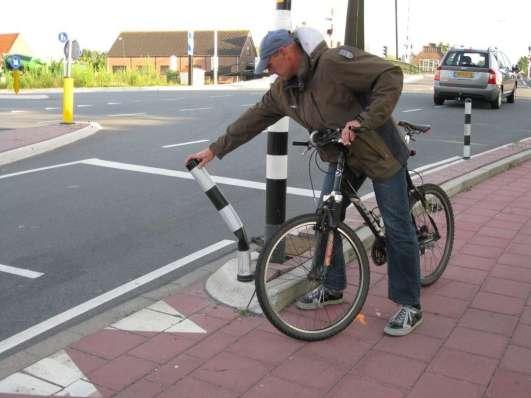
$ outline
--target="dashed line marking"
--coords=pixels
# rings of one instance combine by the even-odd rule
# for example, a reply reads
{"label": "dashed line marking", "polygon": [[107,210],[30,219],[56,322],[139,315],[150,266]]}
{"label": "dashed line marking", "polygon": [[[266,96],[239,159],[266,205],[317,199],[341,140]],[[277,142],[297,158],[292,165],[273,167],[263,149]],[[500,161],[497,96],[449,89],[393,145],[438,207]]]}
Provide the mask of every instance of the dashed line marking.
{"label": "dashed line marking", "polygon": [[203,139],[205,140],[201,140],[186,142],[177,144],[173,144],[162,146],[162,148],[166,148],[164,149],[170,148],[182,146],[194,144],[199,143],[208,142],[209,140],[207,139]]}
{"label": "dashed line marking", "polygon": [[181,112],[188,111],[206,110],[209,110],[213,108],[211,107],[201,107],[199,108],[188,108],[180,109]]}
{"label": "dashed line marking", "polygon": [[28,278],[33,279],[39,278],[40,276],[44,275],[44,273],[33,271],[27,269],[0,264],[0,272],[8,273],[11,274]]}
{"label": "dashed line marking", "polygon": [[137,113],[130,113],[114,114],[106,115],[109,117],[122,117],[139,116],[146,115],[146,113],[144,112],[141,112]]}

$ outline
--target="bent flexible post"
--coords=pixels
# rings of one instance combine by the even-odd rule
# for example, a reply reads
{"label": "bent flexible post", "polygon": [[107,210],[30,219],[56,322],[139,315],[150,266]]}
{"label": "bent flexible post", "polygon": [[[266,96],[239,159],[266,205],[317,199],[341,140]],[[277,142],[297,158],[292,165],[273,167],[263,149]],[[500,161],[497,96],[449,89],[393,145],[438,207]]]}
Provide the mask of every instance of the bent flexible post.
{"label": "bent flexible post", "polygon": [[228,227],[238,239],[238,265],[237,280],[243,282],[253,281],[254,277],[254,270],[251,269],[251,264],[249,246],[243,225],[238,215],[230,203],[226,199],[209,174],[206,169],[197,167],[200,162],[195,159],[193,159],[185,165],[194,178],[208,197],[223,219]]}

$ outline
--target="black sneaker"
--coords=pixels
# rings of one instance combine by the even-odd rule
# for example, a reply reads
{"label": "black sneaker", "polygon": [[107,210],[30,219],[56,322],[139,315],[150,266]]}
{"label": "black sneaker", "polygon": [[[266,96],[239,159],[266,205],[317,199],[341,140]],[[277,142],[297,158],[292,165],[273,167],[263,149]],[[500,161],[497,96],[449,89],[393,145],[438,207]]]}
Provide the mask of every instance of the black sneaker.
{"label": "black sneaker", "polygon": [[391,318],[385,327],[384,332],[389,335],[396,336],[402,336],[406,335],[410,333],[423,322],[422,311],[412,306],[406,305],[402,305],[399,309]]}
{"label": "black sneaker", "polygon": [[296,304],[297,308],[305,310],[309,310],[314,309],[321,308],[327,305],[336,304],[342,303],[343,299],[343,293],[340,291],[334,291],[325,287],[320,285],[297,300]]}

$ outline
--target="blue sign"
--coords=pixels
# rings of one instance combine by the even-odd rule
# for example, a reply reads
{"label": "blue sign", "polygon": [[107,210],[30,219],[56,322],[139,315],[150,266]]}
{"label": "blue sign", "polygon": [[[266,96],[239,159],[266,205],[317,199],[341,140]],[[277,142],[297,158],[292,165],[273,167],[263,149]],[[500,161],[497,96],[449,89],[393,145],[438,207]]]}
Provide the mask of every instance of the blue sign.
{"label": "blue sign", "polygon": [[10,56],[9,57],[8,62],[13,70],[18,70],[21,66],[21,60],[19,56],[17,55],[12,55]]}
{"label": "blue sign", "polygon": [[66,43],[68,39],[68,35],[64,32],[60,32],[62,33],[59,33],[58,38],[61,43]]}

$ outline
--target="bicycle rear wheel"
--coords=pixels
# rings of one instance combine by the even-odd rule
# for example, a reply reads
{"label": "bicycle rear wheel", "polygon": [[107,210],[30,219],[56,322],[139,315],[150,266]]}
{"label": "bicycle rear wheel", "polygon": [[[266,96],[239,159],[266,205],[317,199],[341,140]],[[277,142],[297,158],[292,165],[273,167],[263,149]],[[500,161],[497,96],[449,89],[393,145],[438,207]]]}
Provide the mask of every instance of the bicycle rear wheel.
{"label": "bicycle rear wheel", "polygon": [[411,212],[415,225],[419,242],[420,258],[421,286],[426,286],[431,285],[440,278],[448,263],[452,251],[454,236],[454,217],[450,200],[444,190],[438,186],[433,184],[425,184],[416,188],[422,197],[418,197],[413,193]]}
{"label": "bicycle rear wheel", "polygon": [[313,258],[318,258],[325,241],[317,230],[318,217],[315,213],[296,217],[286,222],[268,242],[258,259],[255,277],[257,297],[265,315],[276,328],[287,335],[301,340],[312,341],[325,339],[334,335],[347,327],[360,312],[367,295],[369,284],[369,269],[367,256],[360,240],[348,226],[342,223],[337,227],[334,248],[340,247],[338,241],[342,246],[342,252],[345,265],[346,287],[343,291],[342,303],[320,306],[314,309],[300,309],[296,304],[297,300],[321,284],[330,268],[317,263]]}

